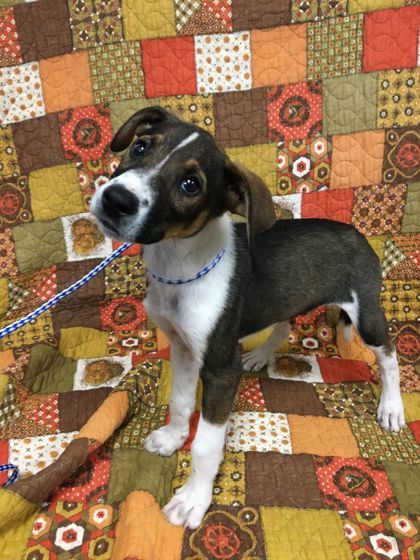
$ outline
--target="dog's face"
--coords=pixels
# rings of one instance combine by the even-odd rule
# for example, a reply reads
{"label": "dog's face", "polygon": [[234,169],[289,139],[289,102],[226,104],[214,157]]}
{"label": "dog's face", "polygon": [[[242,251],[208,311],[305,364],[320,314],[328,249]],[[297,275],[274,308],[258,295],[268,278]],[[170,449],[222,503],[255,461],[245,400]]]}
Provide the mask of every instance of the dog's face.
{"label": "dog's face", "polygon": [[92,200],[91,209],[105,235],[116,239],[147,244],[174,237],[183,238],[192,236],[202,230],[209,221],[221,215],[227,210],[247,215],[254,231],[261,231],[272,225],[274,213],[269,192],[261,180],[253,174],[232,164],[210,135],[205,131],[193,125],[186,123],[159,107],[153,107],[136,112],[118,131],[111,144],[111,149],[115,151],[126,150],[120,164],[110,181],[96,192]]}

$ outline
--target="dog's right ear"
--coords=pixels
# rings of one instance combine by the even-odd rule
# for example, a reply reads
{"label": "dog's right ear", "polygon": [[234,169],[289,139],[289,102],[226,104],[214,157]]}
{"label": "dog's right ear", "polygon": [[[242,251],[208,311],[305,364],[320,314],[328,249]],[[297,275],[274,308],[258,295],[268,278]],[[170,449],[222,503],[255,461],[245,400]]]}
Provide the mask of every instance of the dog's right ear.
{"label": "dog's right ear", "polygon": [[145,108],[140,110],[131,116],[120,128],[115,135],[110,146],[112,151],[117,152],[125,150],[131,143],[134,137],[139,135],[152,126],[158,123],[173,120],[179,120],[175,116],[159,106]]}

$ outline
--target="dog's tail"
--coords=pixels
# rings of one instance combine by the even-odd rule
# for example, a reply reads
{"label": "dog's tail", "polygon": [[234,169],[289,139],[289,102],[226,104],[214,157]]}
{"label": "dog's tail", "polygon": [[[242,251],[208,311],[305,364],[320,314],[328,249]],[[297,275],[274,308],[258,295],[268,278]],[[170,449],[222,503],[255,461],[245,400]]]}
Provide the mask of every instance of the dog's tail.
{"label": "dog's tail", "polygon": [[347,342],[351,342],[352,338],[352,323],[348,314],[342,309],[340,311],[339,321],[337,327],[340,330],[343,337]]}

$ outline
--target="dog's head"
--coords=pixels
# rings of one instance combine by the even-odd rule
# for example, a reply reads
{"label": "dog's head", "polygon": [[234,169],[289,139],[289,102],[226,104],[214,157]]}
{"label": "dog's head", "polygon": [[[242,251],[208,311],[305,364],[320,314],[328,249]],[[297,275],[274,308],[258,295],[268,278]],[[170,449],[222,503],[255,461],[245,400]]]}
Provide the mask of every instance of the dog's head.
{"label": "dog's head", "polygon": [[261,179],[250,171],[230,161],[226,155],[217,145],[213,137],[199,127],[186,123],[160,107],[150,107],[137,112],[119,129],[111,143],[111,149],[116,152],[125,151],[119,166],[108,183],[96,192],[92,200],[91,211],[96,217],[104,234],[115,239],[148,244],[172,237],[190,237],[202,230],[208,222],[228,211],[247,216],[249,237],[268,228],[276,221],[270,193]]}

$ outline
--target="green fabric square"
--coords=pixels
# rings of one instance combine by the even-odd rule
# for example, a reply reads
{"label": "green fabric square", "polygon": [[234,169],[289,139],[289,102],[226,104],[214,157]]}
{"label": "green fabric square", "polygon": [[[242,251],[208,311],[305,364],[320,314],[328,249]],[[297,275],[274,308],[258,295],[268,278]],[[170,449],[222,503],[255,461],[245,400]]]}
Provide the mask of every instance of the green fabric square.
{"label": "green fabric square", "polygon": [[74,49],[82,49],[91,47],[100,44],[112,43],[123,40],[121,13],[119,0],[109,0],[105,2],[102,0],[80,0],[77,2],[69,2],[70,24],[72,31]]}
{"label": "green fabric square", "polygon": [[376,420],[369,420],[365,418],[349,418],[348,421],[355,437],[360,451],[360,455],[364,458],[374,458],[380,461],[392,461],[411,464],[420,462],[420,458],[418,449],[418,445],[413,435],[407,426],[398,433],[386,430],[380,427]]}
{"label": "green fabric square", "polygon": [[105,295],[108,297],[115,297],[136,296],[143,299],[146,293],[147,277],[144,262],[139,256],[123,256],[113,262],[105,268]]}
{"label": "green fabric square", "polygon": [[404,209],[401,232],[406,233],[416,233],[420,231],[420,181],[415,183],[409,183],[407,188],[406,203]]}
{"label": "green fabric square", "polygon": [[363,31],[363,13],[339,18],[333,18],[309,23],[307,27],[307,65],[308,79],[323,79],[338,76],[343,76],[360,72],[362,67]]}
{"label": "green fabric square", "polygon": [[376,129],[376,118],[377,78],[375,74],[371,73],[369,74],[361,74],[336,78],[328,78],[323,81],[323,130],[324,134],[341,134],[372,129]]}
{"label": "green fabric square", "polygon": [[67,358],[61,355],[58,350],[46,344],[37,344],[32,348],[29,363],[26,369],[23,383],[28,389],[34,393],[64,393],[72,390],[75,371],[77,366],[77,362],[71,358]]}
{"label": "green fabric square", "polygon": [[365,417],[376,418],[377,403],[375,394],[369,384],[354,383],[328,384],[317,383],[315,386],[318,396],[330,417]]}
{"label": "green fabric square", "polygon": [[95,103],[109,102],[133,99],[143,96],[144,92],[144,84],[141,59],[141,53],[140,42],[136,42],[113,44],[104,46],[96,47],[90,51],[89,56],[90,69],[94,100]]}
{"label": "green fabric square", "polygon": [[64,262],[67,258],[62,223],[60,219],[50,221],[29,223],[24,225],[13,228],[13,234],[16,250],[16,258],[19,268],[22,273],[26,273],[41,268]]}
{"label": "green fabric square", "polygon": [[155,430],[165,425],[169,406],[165,405],[159,407],[153,406],[149,406],[141,402],[138,411],[114,436],[114,448],[137,448],[142,447],[147,436]]}
{"label": "green fabric square", "polygon": [[[110,103],[110,113],[113,133],[116,133],[121,126],[136,112],[151,105],[151,100],[147,99],[138,99],[127,99]],[[152,101],[152,105],[159,105],[159,99],[155,97]]]}
{"label": "green fabric square", "polygon": [[118,501],[123,501],[130,492],[137,490],[147,491],[155,497],[158,503],[162,506],[167,502],[171,493],[172,480],[175,475],[177,464],[177,452],[169,457],[162,457],[144,450],[135,449],[114,449],[111,462],[111,471],[108,496],[108,500],[112,503]]}
{"label": "green fabric square", "polygon": [[397,463],[385,461],[383,464],[388,476],[401,509],[402,513],[420,514],[420,464],[413,465]]}

